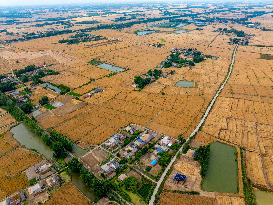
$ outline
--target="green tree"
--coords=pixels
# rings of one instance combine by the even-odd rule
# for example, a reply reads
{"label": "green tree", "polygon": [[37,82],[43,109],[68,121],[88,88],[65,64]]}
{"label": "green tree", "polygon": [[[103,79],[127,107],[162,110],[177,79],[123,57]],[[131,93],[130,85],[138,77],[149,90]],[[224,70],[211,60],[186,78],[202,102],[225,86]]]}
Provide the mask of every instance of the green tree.
{"label": "green tree", "polygon": [[71,171],[75,173],[80,173],[82,166],[82,165],[77,158],[74,158],[68,162],[68,166]]}
{"label": "green tree", "polygon": [[39,101],[39,102],[42,106],[48,104],[49,104],[49,98],[46,96],[42,96]]}
{"label": "green tree", "polygon": [[136,192],[139,186],[139,184],[136,178],[131,176],[129,177],[127,177],[123,182],[123,184],[126,190],[134,192]]}
{"label": "green tree", "polygon": [[29,80],[28,76],[24,75],[23,74],[20,78],[21,81],[25,83],[29,81]]}
{"label": "green tree", "polygon": [[158,162],[160,166],[165,167],[169,164],[171,160],[171,156],[170,154],[166,152],[163,152],[158,155],[160,156]]}
{"label": "green tree", "polygon": [[67,155],[67,153],[62,143],[60,142],[54,142],[52,149],[54,152],[54,157],[59,158],[65,158]]}
{"label": "green tree", "polygon": [[210,146],[211,145],[206,145],[208,146],[202,146],[197,149],[194,154],[194,160],[195,160],[199,161],[201,165],[201,169],[200,173],[203,178],[206,174],[208,169],[209,162]]}
{"label": "green tree", "polygon": [[20,105],[21,110],[22,110],[27,114],[31,113],[33,108],[33,106],[31,102],[24,102],[24,103]]}
{"label": "green tree", "polygon": [[16,83],[11,82],[7,82],[5,83],[1,83],[0,86],[0,91],[2,92],[6,92],[11,91],[16,89],[15,84]]}
{"label": "green tree", "polygon": [[178,136],[178,141],[179,139],[180,144],[184,144],[186,141],[186,140],[183,136],[182,134]]}

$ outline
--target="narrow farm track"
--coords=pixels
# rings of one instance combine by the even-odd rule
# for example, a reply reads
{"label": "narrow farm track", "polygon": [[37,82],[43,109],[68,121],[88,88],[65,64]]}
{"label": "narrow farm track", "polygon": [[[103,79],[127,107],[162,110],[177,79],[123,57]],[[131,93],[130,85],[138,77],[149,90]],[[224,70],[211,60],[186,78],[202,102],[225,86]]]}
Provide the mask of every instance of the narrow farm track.
{"label": "narrow farm track", "polygon": [[178,156],[178,155],[183,149],[185,145],[190,143],[194,138],[201,128],[205,122],[217,99],[220,95],[224,88],[230,78],[234,68],[235,59],[238,48],[238,45],[236,45],[233,50],[232,56],[231,59],[231,63],[230,63],[228,72],[224,80],[216,92],[206,110],[203,116],[187,140],[184,144],[178,151],[169,164],[161,176],[158,182],[157,183],[156,188],[155,188],[150,200],[149,205],[153,205],[155,201],[156,197],[157,194],[167,174],[171,168],[173,164],[176,160]]}

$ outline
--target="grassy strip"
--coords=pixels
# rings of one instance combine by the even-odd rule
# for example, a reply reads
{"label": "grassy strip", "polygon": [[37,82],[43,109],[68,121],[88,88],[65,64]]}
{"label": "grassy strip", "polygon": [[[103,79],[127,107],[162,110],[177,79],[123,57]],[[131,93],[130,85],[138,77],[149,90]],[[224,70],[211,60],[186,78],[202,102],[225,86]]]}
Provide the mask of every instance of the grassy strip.
{"label": "grassy strip", "polygon": [[43,107],[47,108],[45,109],[52,110],[56,108],[52,105],[50,104],[49,104],[45,104]]}
{"label": "grassy strip", "polygon": [[244,150],[241,148],[240,147],[241,157],[242,174],[243,180],[243,185],[244,197],[246,205],[255,205],[256,203],[255,196],[253,192],[253,189],[252,184],[250,180],[247,176],[246,169],[246,163],[245,161]]}
{"label": "grassy strip", "polygon": [[77,98],[81,97],[81,94],[77,93],[73,91],[70,91],[68,94],[72,96]]}

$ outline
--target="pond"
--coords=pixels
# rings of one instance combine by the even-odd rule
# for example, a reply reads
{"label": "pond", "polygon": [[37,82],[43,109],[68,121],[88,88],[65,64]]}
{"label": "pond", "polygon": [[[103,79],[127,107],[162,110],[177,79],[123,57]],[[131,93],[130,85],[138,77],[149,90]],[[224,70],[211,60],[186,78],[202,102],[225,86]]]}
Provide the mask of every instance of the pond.
{"label": "pond", "polygon": [[179,81],[176,83],[176,86],[180,87],[191,88],[189,87],[194,87],[195,86],[195,82],[194,81],[190,81],[183,80]]}
{"label": "pond", "polygon": [[136,33],[138,36],[142,36],[151,34],[157,32],[154,30],[145,30],[141,31],[137,31]]}
{"label": "pond", "polygon": [[124,71],[124,69],[120,67],[114,66],[110,64],[102,63],[103,64],[99,64],[98,67],[100,67],[100,68],[108,70],[114,72],[120,72]]}
{"label": "pond", "polygon": [[255,191],[254,191],[256,198],[256,204],[259,205],[272,205],[273,199],[273,192],[269,192],[257,190]]}
{"label": "pond", "polygon": [[186,26],[188,24],[182,23],[181,23],[177,25],[176,28],[180,28]]}
{"label": "pond", "polygon": [[41,86],[45,88],[47,88],[59,94],[61,93],[61,89],[60,89],[57,87],[49,83],[43,83]]}
{"label": "pond", "polygon": [[188,33],[190,31],[185,29],[179,29],[181,30],[176,30],[175,33],[177,34]]}
{"label": "pond", "polygon": [[202,189],[206,191],[215,192],[238,193],[238,185],[237,166],[238,168],[237,161],[236,150],[234,147],[218,142],[216,142],[210,145],[210,155],[208,171],[206,175],[202,181]]}
{"label": "pond", "polygon": [[29,149],[34,150],[43,155],[48,159],[52,159],[53,155],[53,151],[46,145],[44,143],[41,138],[40,138],[37,136],[28,128],[22,123],[16,126],[11,129],[11,133],[12,133],[14,138],[22,145]]}

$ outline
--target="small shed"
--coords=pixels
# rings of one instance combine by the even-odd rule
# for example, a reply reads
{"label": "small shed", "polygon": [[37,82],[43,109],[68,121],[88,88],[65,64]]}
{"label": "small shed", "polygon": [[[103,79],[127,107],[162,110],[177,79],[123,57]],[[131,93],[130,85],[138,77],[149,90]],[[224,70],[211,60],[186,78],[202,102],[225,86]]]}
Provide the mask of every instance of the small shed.
{"label": "small shed", "polygon": [[156,159],[152,160],[150,164],[153,166],[154,166],[159,162],[157,161],[159,160]]}
{"label": "small shed", "polygon": [[180,173],[176,173],[174,177],[173,178],[174,181],[178,183],[181,182],[185,182],[187,178],[186,175],[184,175]]}

